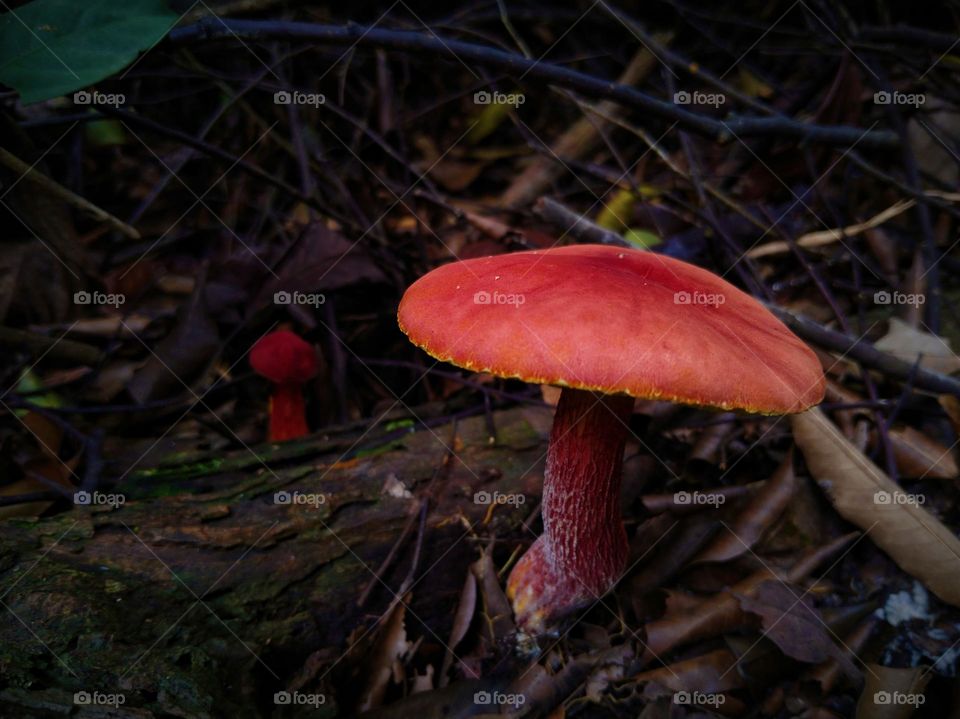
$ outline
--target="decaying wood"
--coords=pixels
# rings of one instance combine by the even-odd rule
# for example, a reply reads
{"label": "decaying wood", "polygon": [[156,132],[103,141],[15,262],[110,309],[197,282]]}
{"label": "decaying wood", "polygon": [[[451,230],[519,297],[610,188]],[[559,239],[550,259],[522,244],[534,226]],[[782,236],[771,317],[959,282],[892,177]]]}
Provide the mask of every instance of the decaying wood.
{"label": "decaying wood", "polygon": [[[61,716],[75,710],[74,691],[123,692],[127,716],[256,716],[273,710],[272,700],[316,649],[330,647],[345,651],[349,633],[373,625],[394,601],[411,559],[406,551],[376,585],[363,609],[356,607],[357,594],[393,546],[425,487],[448,456],[450,425],[408,433],[358,457],[338,462],[345,449],[330,441],[300,443],[280,451],[269,446],[220,457],[199,457],[138,472],[112,491],[128,497],[121,506],[78,507],[40,520],[12,520],[0,526],[0,600],[9,611],[0,631],[0,672],[13,687],[0,691],[0,716]],[[538,494],[550,416],[545,409],[514,409],[497,414],[498,443],[491,446],[482,416],[457,423],[456,455],[441,486],[433,487],[424,529],[427,536],[407,611],[407,630],[412,640],[425,633],[422,623],[441,636],[450,636],[453,618],[449,611],[480,548],[469,537],[463,520],[479,534],[505,534],[523,521],[524,508],[500,507],[488,526],[479,526],[488,508],[471,500],[477,490]],[[274,503],[276,492],[298,493],[316,503]],[[391,476],[413,494],[381,492]],[[328,687],[337,678],[335,665],[320,683]]]}

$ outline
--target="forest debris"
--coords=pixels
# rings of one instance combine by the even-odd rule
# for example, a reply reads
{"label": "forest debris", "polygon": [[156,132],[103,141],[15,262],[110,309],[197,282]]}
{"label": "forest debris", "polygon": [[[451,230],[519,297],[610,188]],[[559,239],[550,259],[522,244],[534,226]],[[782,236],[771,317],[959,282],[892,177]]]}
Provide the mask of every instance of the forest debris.
{"label": "forest debris", "polygon": [[859,673],[851,661],[831,638],[824,623],[809,598],[790,589],[780,581],[764,581],[749,595],[736,595],[743,609],[760,617],[765,636],[773,641],[785,655],[806,663],[820,663],[832,658],[837,661],[847,675],[854,679],[859,679]]}
{"label": "forest debris", "polygon": [[945,479],[957,478],[960,470],[950,448],[909,426],[887,430],[898,471],[907,477]]}
{"label": "forest debris", "polygon": [[470,626],[476,609],[477,599],[477,580],[473,572],[467,571],[464,583],[458,602],[449,638],[446,647],[438,684],[441,687],[446,686],[449,681],[448,672],[454,658],[454,653],[457,647],[465,636]]}
{"label": "forest debris", "polygon": [[[916,201],[912,199],[898,201],[865,221],[841,228],[837,228],[807,233],[797,238],[795,242],[798,247],[810,249],[823,246],[852,237],[876,228],[912,208],[916,205]],[[754,259],[771,255],[790,252],[790,244],[784,241],[774,241],[754,248],[747,252],[746,256]],[[927,191],[928,195],[955,202],[960,201],[960,193],[949,193],[937,191]]]}
{"label": "forest debris", "polygon": [[483,609],[483,617],[485,624],[485,638],[492,645],[508,640],[516,633],[516,627],[513,620],[513,613],[499,580],[492,558],[492,547],[485,549],[481,557],[471,565],[470,569],[477,579],[479,586]]}
{"label": "forest debris", "polygon": [[[809,249],[827,245],[859,234],[877,227],[912,208],[917,203],[913,200],[900,200],[863,222],[840,228],[807,233],[796,238],[795,242],[798,247]],[[747,252],[747,257],[754,259],[771,255],[790,252],[790,243],[783,241],[774,241],[754,248]]]}
{"label": "forest debris", "polygon": [[173,330],[152,350],[141,338],[140,341],[149,354],[144,365],[135,374],[129,386],[129,394],[140,404],[179,395],[186,391],[192,393],[192,387],[210,365],[220,348],[218,329],[208,310],[205,295],[205,282],[199,280],[189,303],[181,307]]}
{"label": "forest debris", "polygon": [[[30,452],[28,456],[16,458],[24,476],[17,480],[0,485],[0,497],[12,497],[57,488],[62,492],[75,490],[75,483],[71,480],[80,461],[80,453],[65,461],[60,458],[63,436],[63,429],[47,417],[34,411],[26,411],[21,420],[37,446],[36,452]],[[51,501],[37,501],[0,507],[0,520],[16,517],[38,516],[52,505]]]}
{"label": "forest debris", "polygon": [[411,646],[407,639],[404,623],[406,604],[410,599],[409,593],[404,600],[395,604],[388,617],[382,620],[377,630],[378,635],[367,661],[364,673],[368,679],[361,696],[359,711],[366,711],[381,705],[391,678],[395,678],[398,663],[403,656],[407,654]]}
{"label": "forest debris", "polygon": [[123,222],[113,215],[64,187],[41,172],[33,165],[28,164],[5,149],[0,147],[0,163],[17,174],[21,178],[37,184],[41,190],[51,194],[67,204],[88,214],[98,221],[105,222],[131,239],[140,239],[140,233],[134,228]]}
{"label": "forest debris", "polygon": [[403,499],[412,499],[413,495],[403,482],[399,480],[396,474],[391,472],[388,475],[381,490],[383,494],[394,498]]}
{"label": "forest debris", "polygon": [[734,413],[720,413],[711,419],[711,423],[702,430],[690,452],[688,461],[694,460],[705,462],[709,464],[717,464],[726,440],[737,429]]}
{"label": "forest debris", "polygon": [[0,327],[0,346],[13,347],[27,351],[36,356],[42,355],[50,358],[92,366],[99,364],[103,358],[103,354],[97,347],[75,340],[65,339],[62,334],[57,337],[49,337],[24,330],[7,327]]}
{"label": "forest debris", "polygon": [[795,493],[797,485],[793,462],[793,453],[791,449],[773,475],[751,499],[747,505],[738,515],[727,531],[720,534],[694,561],[696,563],[729,561],[741,555],[753,547],[782,513]]}
{"label": "forest debris", "polygon": [[930,679],[930,674],[921,667],[905,668],[887,667],[869,663],[866,681],[857,704],[856,719],[906,719],[914,714],[917,708],[925,703],[924,690]]}
{"label": "forest debris", "polygon": [[745,578],[726,591],[711,596],[703,600],[698,608],[675,615],[668,615],[647,624],[645,628],[646,640],[643,662],[662,655],[671,649],[695,640],[718,635],[746,624],[747,617],[736,596],[749,596],[764,582],[772,579],[795,583],[799,582],[818,566],[848,543],[856,535],[849,534],[840,537],[826,545],[812,550],[801,558],[786,572],[766,566]]}
{"label": "forest debris", "polygon": [[656,514],[670,512],[679,515],[695,512],[703,506],[714,506],[726,503],[754,493],[766,483],[761,481],[742,485],[706,489],[699,493],[702,505],[684,504],[678,504],[676,493],[660,493],[643,495],[640,499],[647,511]]}
{"label": "forest debris", "polygon": [[[843,637],[843,647],[852,657],[856,657],[869,640],[879,623],[876,618],[869,617],[858,625],[855,629]],[[818,682],[823,693],[828,693],[836,683],[840,676],[840,663],[835,659],[831,658],[810,669],[805,676]]]}
{"label": "forest debris", "polygon": [[[506,207],[521,207],[536,199],[558,177],[566,171],[566,166],[555,159],[576,159],[582,157],[594,147],[601,136],[598,128],[606,123],[590,117],[582,117],[571,126],[552,144],[548,155],[537,156],[511,183],[501,195],[500,204]],[[657,64],[656,58],[647,48],[641,48],[635,54],[618,79],[618,84],[631,85],[639,83]],[[618,116],[622,111],[621,105],[605,99],[598,106],[605,115]],[[668,43],[669,35],[659,38]]]}
{"label": "forest debris", "polygon": [[679,572],[719,529],[719,522],[705,512],[681,523],[673,516],[666,514],[648,519],[641,527],[634,542],[633,554],[638,554],[643,558],[640,568],[630,580],[630,591],[636,595],[641,595],[664,584]]}
{"label": "forest debris", "polygon": [[946,394],[938,396],[938,402],[944,410],[949,418],[956,434],[960,435],[960,399],[952,395]]}
{"label": "forest debris", "polygon": [[960,542],[948,528],[922,506],[922,497],[907,494],[843,436],[819,408],[791,417],[795,440],[802,451],[812,474],[827,494],[836,509],[844,518],[869,532],[872,539],[905,571],[921,580],[942,600],[960,606]]}
{"label": "forest debris", "polygon": [[636,682],[655,682],[678,692],[697,692],[707,694],[715,694],[742,687],[744,682],[738,672],[731,670],[736,666],[737,660],[733,653],[726,649],[720,649],[714,651],[641,673],[633,677]]}
{"label": "forest debris", "polygon": [[960,370],[960,359],[951,348],[948,340],[933,334],[916,329],[897,317],[891,317],[887,334],[875,343],[876,349],[886,352],[910,364],[916,363],[918,359],[921,367],[946,374],[950,374]]}

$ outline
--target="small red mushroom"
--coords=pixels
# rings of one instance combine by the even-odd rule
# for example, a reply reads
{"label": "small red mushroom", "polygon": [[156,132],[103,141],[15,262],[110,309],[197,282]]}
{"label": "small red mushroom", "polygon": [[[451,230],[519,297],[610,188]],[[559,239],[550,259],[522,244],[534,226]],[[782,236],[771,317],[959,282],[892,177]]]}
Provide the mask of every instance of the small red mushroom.
{"label": "small red mushroom", "polygon": [[547,452],[542,505],[544,531],[512,570],[506,589],[520,628],[529,634],[541,634],[566,615],[598,600],[619,581],[627,565],[628,545],[619,510],[621,465],[634,398],[662,399],[694,405],[775,414],[800,412],[822,400],[826,384],[817,356],[756,300],[707,270],[653,253],[596,245],[580,245],[452,262],[430,272],[409,287],[399,306],[398,322],[411,341],[436,358],[478,372],[562,387]]}
{"label": "small red mushroom", "polygon": [[298,438],[308,434],[303,393],[303,384],[316,375],[319,367],[315,350],[311,345],[289,330],[279,330],[261,337],[250,351],[250,364],[254,371],[271,381],[274,385],[269,411],[269,441],[281,441]]}

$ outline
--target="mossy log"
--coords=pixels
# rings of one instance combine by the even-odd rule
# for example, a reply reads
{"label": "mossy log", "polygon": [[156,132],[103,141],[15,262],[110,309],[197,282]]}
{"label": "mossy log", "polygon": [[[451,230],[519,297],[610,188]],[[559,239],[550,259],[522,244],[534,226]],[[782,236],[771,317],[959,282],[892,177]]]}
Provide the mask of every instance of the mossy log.
{"label": "mossy log", "polygon": [[[429,429],[392,431],[383,445],[341,460],[356,442],[355,432],[327,436],[219,456],[168,457],[108,490],[126,497],[122,506],[79,506],[42,519],[15,519],[0,523],[0,601],[6,616],[0,628],[0,716],[37,717],[73,716],[190,717],[291,716],[298,711],[274,705],[273,694],[284,689],[317,651],[332,664],[348,647],[351,633],[371,627],[387,609],[410,567],[414,535],[379,581],[373,576],[425,499],[428,503],[417,580],[407,614],[408,636],[447,637],[468,564],[477,558],[481,536],[522,536],[517,528],[539,495],[550,414],[545,409],[517,408],[494,414],[495,442],[483,416]],[[472,501],[480,490],[521,493],[529,499],[525,506],[499,505],[486,525],[487,507]],[[120,708],[75,705],[74,693],[124,694]],[[338,714],[335,670],[325,679],[332,700],[310,716]],[[358,597],[371,580],[375,584],[365,605],[358,607]],[[297,498],[288,503],[274,501],[278,491]]]}

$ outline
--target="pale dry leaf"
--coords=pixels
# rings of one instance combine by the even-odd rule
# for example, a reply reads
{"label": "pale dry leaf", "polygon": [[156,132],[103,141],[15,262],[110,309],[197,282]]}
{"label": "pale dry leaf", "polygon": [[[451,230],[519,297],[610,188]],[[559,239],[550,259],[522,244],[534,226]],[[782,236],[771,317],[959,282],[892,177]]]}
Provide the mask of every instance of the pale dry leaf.
{"label": "pale dry leaf", "polygon": [[892,558],[903,570],[920,580],[941,599],[955,605],[960,605],[960,542],[946,526],[914,500],[845,438],[820,409],[816,408],[791,417],[795,442],[801,449],[812,474],[840,514],[849,521],[869,531],[870,538]]}
{"label": "pale dry leaf", "polygon": [[874,344],[876,348],[912,364],[917,361],[918,355],[922,356],[920,364],[923,368],[947,374],[960,370],[960,358],[951,348],[947,339],[914,328],[898,318],[893,317],[890,321],[887,334]]}

